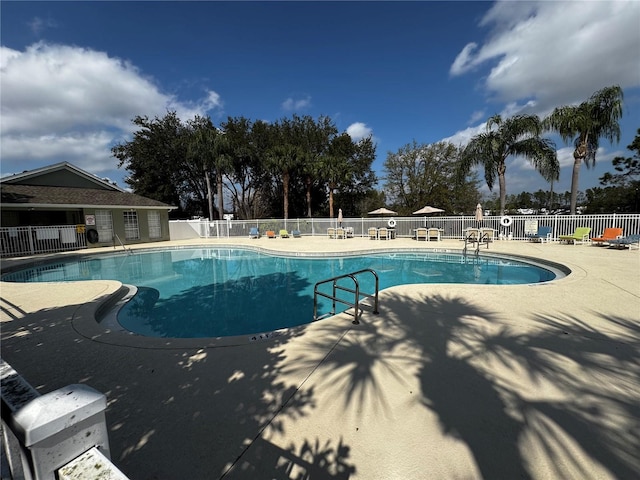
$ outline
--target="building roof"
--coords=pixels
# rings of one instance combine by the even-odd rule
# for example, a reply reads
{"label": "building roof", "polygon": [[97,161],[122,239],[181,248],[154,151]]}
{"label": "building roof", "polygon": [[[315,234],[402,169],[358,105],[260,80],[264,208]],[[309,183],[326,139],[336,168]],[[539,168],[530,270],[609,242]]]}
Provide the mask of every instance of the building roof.
{"label": "building roof", "polygon": [[[126,191],[113,183],[109,182],[83,170],[67,162],[62,162],[52,165],[0,178],[0,183],[5,184],[15,184],[38,185],[46,184],[52,180],[60,182],[63,179],[68,180],[74,178],[76,184],[79,182],[90,188],[97,188],[124,192]],[[51,186],[73,186],[58,184],[48,184]]]}
{"label": "building roof", "polygon": [[97,207],[108,208],[166,209],[176,208],[165,203],[127,192],[96,189],[64,187],[1,184],[1,198],[0,202],[4,208],[10,207],[47,208],[93,208]]}
{"label": "building roof", "polygon": [[113,184],[86,172],[66,162],[57,164],[29,171],[0,179],[0,189],[1,193],[0,204],[5,208],[123,208],[146,209],[165,209],[170,210],[177,208],[168,204],[128,192]]}

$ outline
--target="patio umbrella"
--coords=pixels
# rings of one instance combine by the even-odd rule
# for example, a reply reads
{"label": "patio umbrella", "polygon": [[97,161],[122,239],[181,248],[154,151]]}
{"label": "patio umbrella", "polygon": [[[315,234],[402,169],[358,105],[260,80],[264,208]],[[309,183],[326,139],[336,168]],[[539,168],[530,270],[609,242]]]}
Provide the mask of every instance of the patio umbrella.
{"label": "patio umbrella", "polygon": [[483,211],[482,207],[480,203],[478,203],[475,210],[475,220],[479,223],[481,223],[483,219]]}
{"label": "patio umbrella", "polygon": [[384,207],[381,207],[381,208],[368,212],[369,215],[395,215],[398,213],[396,212],[388,209]]}
{"label": "patio umbrella", "polygon": [[434,213],[444,212],[444,210],[439,208],[433,207],[428,205],[424,207],[423,208],[413,212],[414,215],[422,215]]}
{"label": "patio umbrella", "polygon": [[342,226],[343,218],[343,216],[342,209],[339,209],[338,214],[337,221],[339,226]]}

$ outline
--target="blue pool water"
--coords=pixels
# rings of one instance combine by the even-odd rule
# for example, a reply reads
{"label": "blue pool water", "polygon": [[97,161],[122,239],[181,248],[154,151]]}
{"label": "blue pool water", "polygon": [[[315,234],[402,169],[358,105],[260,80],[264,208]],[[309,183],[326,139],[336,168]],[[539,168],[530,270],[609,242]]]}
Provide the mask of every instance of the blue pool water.
{"label": "blue pool water", "polygon": [[[494,256],[465,256],[454,253],[384,253],[355,256],[321,258],[276,256],[245,249],[207,248],[169,249],[124,255],[104,255],[68,262],[52,263],[4,275],[2,280],[20,282],[47,282],[110,279],[138,287],[138,294],[118,312],[118,321],[125,328],[140,335],[179,338],[214,337],[258,333],[305,324],[313,320],[314,285],[319,281],[363,269],[372,269],[379,275],[380,289],[403,284],[431,283],[484,284],[505,285],[538,283],[552,280],[557,276],[553,271],[534,265]],[[371,293],[375,291],[373,275],[363,275],[358,278],[362,292]],[[331,311],[330,299],[319,299],[318,315]],[[347,279],[339,283],[352,288],[354,283]],[[337,310],[342,312],[348,306],[338,303]],[[329,284],[321,290],[329,293],[331,288]]]}

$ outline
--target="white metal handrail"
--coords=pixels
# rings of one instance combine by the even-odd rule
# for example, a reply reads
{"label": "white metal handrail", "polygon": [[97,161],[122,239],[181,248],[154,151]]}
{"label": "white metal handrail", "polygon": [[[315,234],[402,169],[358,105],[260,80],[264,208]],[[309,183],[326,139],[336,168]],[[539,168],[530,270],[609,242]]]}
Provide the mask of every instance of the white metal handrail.
{"label": "white metal handrail", "polygon": [[[342,303],[354,308],[354,324],[359,324],[360,308],[360,297],[363,296],[369,297],[374,295],[374,308],[373,313],[378,314],[379,277],[375,271],[371,269],[362,270],[330,278],[316,283],[314,289],[314,313],[313,315],[314,321],[318,319],[317,312],[317,304],[318,296],[324,297],[332,300],[332,309],[330,313],[333,316],[336,312],[336,302]],[[375,279],[375,292],[371,294],[367,293],[362,293],[356,276],[364,273],[371,273]],[[344,291],[354,294],[354,302],[352,303],[338,297],[337,294],[338,291]],[[355,288],[352,289],[342,285],[338,285],[338,280],[347,278],[352,279]],[[319,286],[332,282],[332,295],[319,291]]]}
{"label": "white metal handrail", "polygon": [[[122,247],[127,253],[129,256],[129,254],[133,254],[133,252],[131,249],[126,247],[117,234],[115,234],[114,237],[115,240],[116,238]],[[114,250],[116,247],[115,242],[114,244]]]}

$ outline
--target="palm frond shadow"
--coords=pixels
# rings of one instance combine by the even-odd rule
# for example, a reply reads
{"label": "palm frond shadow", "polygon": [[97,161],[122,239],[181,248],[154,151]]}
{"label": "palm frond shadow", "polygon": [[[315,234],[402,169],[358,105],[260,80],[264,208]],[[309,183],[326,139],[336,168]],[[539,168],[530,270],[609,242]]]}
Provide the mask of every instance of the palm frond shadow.
{"label": "palm frond shadow", "polygon": [[[402,388],[416,380],[420,384],[421,404],[437,415],[442,432],[464,442],[469,449],[483,478],[532,478],[535,461],[528,457],[532,451],[544,452],[543,464],[558,478],[593,477],[593,472],[583,475],[587,457],[617,478],[633,478],[640,472],[638,423],[640,399],[640,328],[631,318],[603,318],[611,328],[610,332],[600,331],[582,320],[568,315],[550,316],[534,315],[525,322],[536,327],[522,328],[501,321],[501,313],[489,311],[463,298],[432,295],[413,300],[401,295],[387,295],[380,317],[364,316],[361,325],[355,326],[324,360],[319,357],[327,352],[320,340],[305,353],[307,363],[321,362],[320,373],[322,378],[318,387],[341,399],[344,408],[358,408],[365,397],[374,398],[385,410],[389,389]],[[502,461],[494,461],[498,453]]]}

